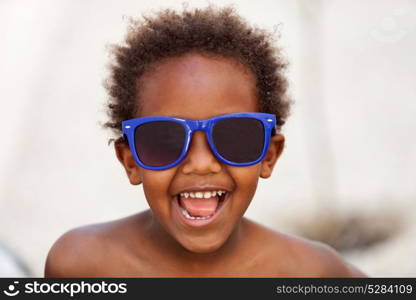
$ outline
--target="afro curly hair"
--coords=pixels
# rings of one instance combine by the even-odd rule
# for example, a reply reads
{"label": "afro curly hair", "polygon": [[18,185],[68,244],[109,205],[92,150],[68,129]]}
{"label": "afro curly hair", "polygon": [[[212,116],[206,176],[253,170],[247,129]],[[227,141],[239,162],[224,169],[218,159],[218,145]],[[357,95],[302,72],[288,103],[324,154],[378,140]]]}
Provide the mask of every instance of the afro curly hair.
{"label": "afro curly hair", "polygon": [[123,120],[130,119],[140,114],[140,101],[139,97],[141,86],[140,77],[155,64],[167,58],[180,56],[190,52],[206,53],[228,58],[233,58],[251,70],[256,81],[256,90],[260,106],[260,111],[275,114],[277,118],[277,127],[281,128],[288,116],[291,102],[286,93],[288,84],[284,72],[287,66],[287,61],[282,57],[280,49],[273,45],[273,35],[261,29],[252,27],[236,13],[233,7],[216,8],[209,6],[203,9],[185,10],[181,13],[168,9],[157,12],[154,16],[145,16],[140,20],[131,20],[124,45],[114,45],[112,49],[113,58],[110,67],[110,75],[105,84],[109,97],[107,105],[107,113],[110,119],[104,124],[104,128],[111,128],[116,136],[116,143],[123,141],[121,126]]}

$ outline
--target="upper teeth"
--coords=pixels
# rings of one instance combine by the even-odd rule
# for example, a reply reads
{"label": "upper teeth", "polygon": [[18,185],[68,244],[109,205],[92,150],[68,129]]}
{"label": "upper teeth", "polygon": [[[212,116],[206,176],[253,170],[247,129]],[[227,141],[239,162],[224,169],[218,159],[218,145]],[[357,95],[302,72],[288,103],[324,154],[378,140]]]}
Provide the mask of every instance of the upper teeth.
{"label": "upper teeth", "polygon": [[190,197],[193,198],[204,198],[208,199],[209,198],[217,196],[215,195],[221,196],[221,195],[226,193],[226,191],[222,190],[218,190],[216,191],[212,191],[194,192],[186,192],[180,193],[180,195],[186,198]]}

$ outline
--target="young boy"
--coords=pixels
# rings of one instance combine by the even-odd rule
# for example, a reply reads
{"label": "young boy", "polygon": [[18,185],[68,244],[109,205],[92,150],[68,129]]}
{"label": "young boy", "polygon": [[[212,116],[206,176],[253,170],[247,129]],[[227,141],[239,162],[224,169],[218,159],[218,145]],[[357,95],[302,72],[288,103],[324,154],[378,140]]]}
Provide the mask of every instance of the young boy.
{"label": "young boy", "polygon": [[66,233],[56,242],[50,251],[45,265],[45,277],[155,277],[215,277],[222,276],[249,277],[307,276],[328,277],[365,276],[361,272],[344,262],[336,252],[323,244],[273,231],[243,217],[255,193],[259,178],[269,178],[284,147],[284,137],[279,131],[288,114],[289,102],[286,96],[287,83],[283,73],[286,65],[278,50],[271,45],[271,37],[264,31],[251,28],[231,8],[215,9],[210,7],[202,10],[186,11],[181,14],[169,10],[163,11],[153,17],[132,24],[125,45],[114,48],[115,59],[108,88],[110,96],[108,127],[113,128],[118,137],[115,143],[116,156],[125,169],[131,184],[142,185],[150,209],[116,221],[77,228]]}

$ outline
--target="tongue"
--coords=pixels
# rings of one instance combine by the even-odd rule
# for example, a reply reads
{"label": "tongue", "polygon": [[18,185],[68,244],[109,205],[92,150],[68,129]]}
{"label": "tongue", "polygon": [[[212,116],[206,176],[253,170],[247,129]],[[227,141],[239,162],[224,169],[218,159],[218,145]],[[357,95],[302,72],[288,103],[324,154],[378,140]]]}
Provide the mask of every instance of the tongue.
{"label": "tongue", "polygon": [[200,216],[200,217],[213,215],[214,214],[217,207],[219,201],[218,196],[213,197],[209,198],[193,198],[189,197],[187,198],[180,196],[179,195],[181,205],[186,209],[191,216]]}

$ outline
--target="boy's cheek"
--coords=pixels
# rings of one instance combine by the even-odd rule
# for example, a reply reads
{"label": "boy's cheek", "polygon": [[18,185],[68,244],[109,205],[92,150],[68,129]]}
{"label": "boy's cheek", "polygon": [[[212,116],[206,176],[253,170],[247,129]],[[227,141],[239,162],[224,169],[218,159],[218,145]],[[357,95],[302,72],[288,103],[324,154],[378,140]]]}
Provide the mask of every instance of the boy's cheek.
{"label": "boy's cheek", "polygon": [[258,182],[260,176],[261,170],[261,163],[246,167],[230,167],[229,170],[231,177],[233,178],[236,189],[235,192],[251,199],[254,195],[257,188]]}
{"label": "boy's cheek", "polygon": [[244,167],[236,167],[230,166],[228,167],[230,175],[234,180],[236,185],[240,187],[241,189],[241,185],[250,186],[250,185],[254,185],[256,186],[260,175],[262,170],[261,162],[255,165]]}
{"label": "boy's cheek", "polygon": [[146,197],[152,197],[156,196],[159,198],[170,194],[169,188],[174,174],[174,171],[171,169],[156,171],[148,170],[141,168],[141,176],[143,184],[143,189]]}
{"label": "boy's cheek", "polygon": [[154,210],[159,210],[153,212],[157,215],[162,214],[170,214],[169,212],[171,208],[172,203],[171,202],[177,196],[178,188],[178,183],[182,181],[175,178],[176,172],[175,168],[169,169],[156,171],[146,170],[143,171],[143,190],[150,207]]}
{"label": "boy's cheek", "polygon": [[163,221],[165,219],[170,215],[170,209],[171,205],[169,195],[169,186],[172,176],[170,170],[153,171],[151,170],[142,169],[143,189],[145,196],[147,202],[154,215],[163,223],[167,220]]}

